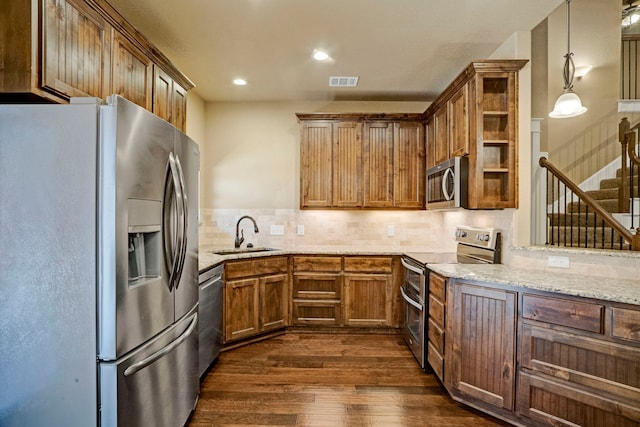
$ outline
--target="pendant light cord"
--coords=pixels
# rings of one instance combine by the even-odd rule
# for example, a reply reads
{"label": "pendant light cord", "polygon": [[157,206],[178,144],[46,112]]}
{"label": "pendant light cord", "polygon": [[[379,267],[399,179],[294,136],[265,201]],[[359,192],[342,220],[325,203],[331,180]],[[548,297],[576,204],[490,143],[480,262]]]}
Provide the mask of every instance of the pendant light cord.
{"label": "pendant light cord", "polygon": [[565,56],[565,61],[563,70],[564,86],[564,90],[571,90],[573,87],[572,83],[574,76],[575,70],[575,66],[572,58],[573,54],[570,49],[570,0],[566,0],[567,8],[567,52]]}

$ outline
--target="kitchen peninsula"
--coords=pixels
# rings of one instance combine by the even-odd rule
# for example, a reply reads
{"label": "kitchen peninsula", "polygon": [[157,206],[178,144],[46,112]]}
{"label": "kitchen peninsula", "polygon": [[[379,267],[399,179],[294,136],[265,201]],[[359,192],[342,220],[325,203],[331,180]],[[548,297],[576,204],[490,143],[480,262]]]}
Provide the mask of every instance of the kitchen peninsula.
{"label": "kitchen peninsula", "polygon": [[[640,419],[640,280],[614,279],[538,269],[530,270],[504,265],[476,265],[430,264],[432,274],[444,279],[446,286],[446,312],[444,366],[440,379],[449,394],[456,400],[517,425],[554,425],[558,419],[581,425],[605,425],[609,422],[637,425]],[[333,257],[390,258],[397,259],[402,253],[349,250],[319,250],[311,251],[292,249],[220,256],[210,253],[210,248],[201,248],[199,270],[203,271],[215,265],[242,260],[289,259],[289,284],[292,279],[292,259],[303,256],[324,261]],[[286,290],[289,307],[293,307],[291,285]],[[279,330],[283,332],[290,323],[285,322]],[[394,283],[392,289],[397,293],[398,285]]]}

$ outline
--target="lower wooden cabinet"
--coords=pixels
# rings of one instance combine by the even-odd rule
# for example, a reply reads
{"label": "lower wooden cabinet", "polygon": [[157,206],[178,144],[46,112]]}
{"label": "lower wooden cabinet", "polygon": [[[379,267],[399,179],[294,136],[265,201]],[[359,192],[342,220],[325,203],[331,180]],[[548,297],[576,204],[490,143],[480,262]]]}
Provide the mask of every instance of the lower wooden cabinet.
{"label": "lower wooden cabinet", "polygon": [[445,382],[453,396],[493,409],[510,411],[514,410],[516,373],[515,368],[516,332],[516,293],[462,282],[454,282],[448,305],[450,339],[447,340],[447,349],[445,353]]}
{"label": "lower wooden cabinet", "polygon": [[297,325],[311,325],[338,326],[342,325],[342,256],[295,256],[293,262],[292,295],[293,299],[292,310],[292,324]]}
{"label": "lower wooden cabinet", "polygon": [[278,257],[276,258],[264,258],[247,261],[230,262],[225,265],[224,339],[225,343],[254,336],[261,333],[285,327],[288,323],[288,304],[289,298],[288,257]]}
{"label": "lower wooden cabinet", "polygon": [[[609,426],[640,426],[640,348],[627,333],[620,333],[621,330],[639,329],[640,311],[616,307],[607,308],[605,302],[589,301],[580,301],[574,298],[562,298],[525,294],[522,298],[522,311],[520,365],[518,389],[517,413],[540,424],[552,425]],[[635,314],[635,325],[630,328],[625,326]]]}
{"label": "lower wooden cabinet", "polygon": [[427,324],[428,334],[427,359],[429,364],[438,378],[444,382],[444,363],[445,345],[446,305],[446,291],[448,280],[444,277],[430,271],[428,278],[428,309]]}
{"label": "lower wooden cabinet", "polygon": [[393,322],[393,278],[392,274],[393,268],[392,257],[354,256],[344,257],[344,324],[348,326],[360,326],[364,327],[381,326],[391,326]]}

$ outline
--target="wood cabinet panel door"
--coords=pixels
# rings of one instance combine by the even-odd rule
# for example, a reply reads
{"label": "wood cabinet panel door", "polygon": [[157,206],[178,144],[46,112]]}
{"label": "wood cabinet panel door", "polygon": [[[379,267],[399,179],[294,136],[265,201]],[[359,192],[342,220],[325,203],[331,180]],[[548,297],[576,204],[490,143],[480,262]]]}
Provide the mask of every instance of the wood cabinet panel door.
{"label": "wood cabinet panel door", "polygon": [[424,128],[421,123],[407,122],[394,123],[393,188],[393,207],[412,208],[423,208],[425,203],[425,161]]}
{"label": "wood cabinet panel door", "polygon": [[445,353],[445,376],[452,389],[464,396],[484,402],[496,408],[503,408],[511,412],[514,408],[515,386],[515,359],[516,297],[515,293],[457,282],[453,287],[453,296],[449,301],[447,327],[451,332]]}
{"label": "wood cabinet panel door", "polygon": [[229,281],[225,283],[224,307],[225,319],[225,342],[236,340],[254,335],[259,332],[259,278],[252,278],[243,280]]}
{"label": "wood cabinet panel door", "polygon": [[363,130],[364,204],[365,207],[393,207],[394,140],[394,131],[392,122],[369,122],[364,124]]}
{"label": "wood cabinet panel door", "polygon": [[459,91],[455,93],[449,101],[449,115],[450,157],[461,156],[465,155],[469,153],[469,135],[468,92],[468,84],[462,87]]}
{"label": "wood cabinet panel door", "polygon": [[158,67],[154,65],[153,70],[154,79],[153,86],[153,111],[156,115],[165,120],[171,122],[172,114],[173,81],[170,76]]}
{"label": "wood cabinet panel door", "polygon": [[300,204],[302,208],[325,207],[330,207],[332,203],[332,147],[333,129],[331,121],[305,121],[302,126],[301,145],[301,197]]}
{"label": "wood cabinet panel door", "polygon": [[173,85],[172,100],[171,119],[171,123],[179,129],[186,133],[186,121],[187,99],[187,91],[177,83],[174,80]]}
{"label": "wood cabinet panel door", "polygon": [[111,29],[103,18],[81,1],[46,0],[44,7],[43,28],[42,41],[43,39],[42,58],[43,64],[42,85],[44,89],[67,98],[74,96],[87,96],[105,98],[109,93],[108,81],[110,57],[110,39]]}
{"label": "wood cabinet panel door", "polygon": [[448,105],[444,104],[434,115],[434,119],[433,123],[434,129],[434,143],[432,148],[434,151],[434,163],[437,165],[449,159],[449,136],[448,113]]}
{"label": "wood cabinet panel door", "polygon": [[361,180],[362,174],[362,123],[354,122],[338,122],[334,124],[333,133],[333,149],[332,153],[333,163],[333,201],[332,206],[339,207],[362,207],[362,184]]}
{"label": "wood cabinet panel door", "polygon": [[344,318],[345,325],[354,326],[389,326],[392,322],[392,275],[370,274],[363,274],[359,275],[349,274],[344,274],[344,293],[345,297],[344,308],[345,313]]}
{"label": "wood cabinet panel door", "polygon": [[113,42],[112,92],[118,94],[148,110],[152,110],[152,61],[130,42],[116,33]]}
{"label": "wood cabinet panel door", "polygon": [[427,121],[425,127],[425,135],[426,169],[429,169],[437,165],[436,160],[436,148],[435,150],[436,139],[435,128],[436,130],[435,122],[435,116],[431,116]]}
{"label": "wood cabinet panel door", "polygon": [[287,325],[288,313],[288,274],[281,274],[260,278],[259,286],[259,297],[260,305],[259,316],[260,332],[262,332],[284,327]]}

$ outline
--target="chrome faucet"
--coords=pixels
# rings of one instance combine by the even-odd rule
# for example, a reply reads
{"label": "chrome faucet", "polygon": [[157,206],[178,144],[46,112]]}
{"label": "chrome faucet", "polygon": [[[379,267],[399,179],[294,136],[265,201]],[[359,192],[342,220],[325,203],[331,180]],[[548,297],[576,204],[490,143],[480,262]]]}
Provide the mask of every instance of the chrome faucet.
{"label": "chrome faucet", "polygon": [[252,221],[254,225],[254,229],[255,233],[258,233],[259,231],[256,221],[250,216],[246,215],[239,218],[239,219],[236,225],[236,229],[234,246],[235,248],[239,248],[244,241],[244,235],[243,230],[240,230],[239,227],[241,221],[246,218]]}

